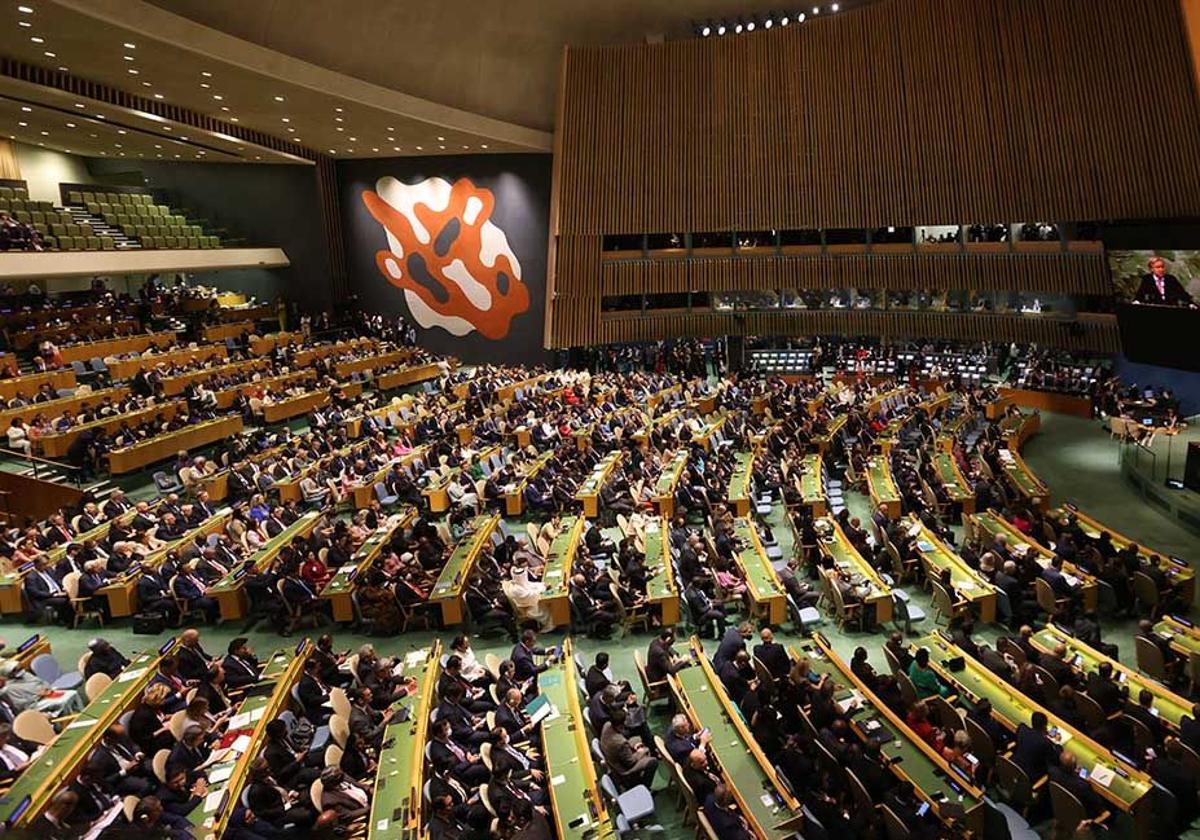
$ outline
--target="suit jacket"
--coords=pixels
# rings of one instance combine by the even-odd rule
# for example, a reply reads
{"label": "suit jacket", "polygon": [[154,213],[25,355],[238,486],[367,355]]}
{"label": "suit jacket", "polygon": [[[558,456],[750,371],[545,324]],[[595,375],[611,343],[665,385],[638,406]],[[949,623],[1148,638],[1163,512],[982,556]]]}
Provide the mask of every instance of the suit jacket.
{"label": "suit jacket", "polygon": [[311,721],[325,716],[322,712],[322,706],[329,700],[329,689],[324,686],[311,674],[305,672],[299,681],[297,690],[306,715]]}
{"label": "suit jacket", "polygon": [[527,737],[520,730],[530,722],[529,717],[521,708],[513,709],[506,703],[502,703],[495,711],[495,723],[507,731],[511,739],[523,738]]}
{"label": "suit jacket", "polygon": [[[676,735],[673,731],[669,731],[664,741],[667,752],[678,764],[686,767],[687,760],[690,753],[699,746],[697,738],[693,735],[682,737]],[[700,795],[697,791],[697,800]]]}
{"label": "suit jacket", "polygon": [[651,641],[649,646],[646,665],[647,678],[652,682],[658,682],[666,679],[668,675],[672,673],[671,660],[673,656],[673,648],[657,637]]}
{"label": "suit jacket", "polygon": [[1097,672],[1093,672],[1088,676],[1087,694],[1100,705],[1105,714],[1111,714],[1121,709],[1124,705],[1125,695],[1114,681],[1102,678]]}
{"label": "suit jacket", "polygon": [[515,677],[517,681],[523,681],[547,669],[547,665],[537,663],[533,656],[546,653],[544,649],[536,647],[531,650],[519,642],[513,649],[511,657],[515,667]]}
{"label": "suit jacket", "polygon": [[1134,300],[1140,303],[1173,306],[1188,305],[1192,304],[1192,299],[1180,282],[1174,275],[1168,274],[1164,276],[1164,291],[1160,294],[1153,273],[1143,274]]}
{"label": "suit jacket", "polygon": [[138,748],[134,742],[126,737],[123,742],[112,744],[101,742],[93,751],[88,759],[88,766],[95,775],[102,779],[105,789],[114,794],[122,778],[120,759],[127,761],[132,760]]}
{"label": "suit jacket", "polygon": [[1016,733],[1016,741],[1012,756],[1013,761],[1025,771],[1031,782],[1035,782],[1048,772],[1048,768],[1057,763],[1058,749],[1044,733],[1039,732],[1022,723]]}
{"label": "suit jacket", "polygon": [[206,678],[211,658],[198,646],[194,648],[180,646],[176,653],[179,665],[178,671],[183,678],[189,680],[202,680]]}
{"label": "suit jacket", "polygon": [[714,798],[711,793],[702,804],[705,815],[714,829],[714,833],[723,840],[751,840],[745,821],[735,812],[720,808],[715,802]]}
{"label": "suit jacket", "polygon": [[689,784],[698,802],[704,802],[713,792],[719,780],[707,770],[699,770],[689,765],[685,765],[682,773],[683,777]]}
{"label": "suit jacket", "polygon": [[730,627],[726,631],[717,649],[712,658],[712,666],[719,673],[725,663],[732,660],[735,655],[746,647],[745,641],[736,627]]}
{"label": "suit jacket", "polygon": [[32,570],[24,577],[24,588],[27,596],[36,606],[46,601],[52,597],[66,597],[65,591],[62,587],[61,581],[50,571],[43,572],[53,578],[60,588],[58,592],[52,592],[50,584],[45,579],[42,573],[36,570]]}
{"label": "suit jacket", "polygon": [[786,649],[783,645],[774,642],[756,645],[753,650],[754,656],[762,662],[776,679],[781,679],[787,675],[790,669],[791,665]]}
{"label": "suit jacket", "polygon": [[607,763],[616,775],[621,776],[632,772],[638,760],[633,745],[627,737],[609,721],[602,729],[600,739],[601,750]]}
{"label": "suit jacket", "polygon": [[225,674],[225,684],[231,688],[235,689],[257,683],[259,679],[259,671],[257,664],[228,654],[223,661],[223,666]]}
{"label": "suit jacket", "polygon": [[359,706],[352,706],[349,719],[350,731],[360,737],[368,744],[377,746],[382,742],[382,738],[385,727],[381,713],[376,710],[369,708],[365,709]]}

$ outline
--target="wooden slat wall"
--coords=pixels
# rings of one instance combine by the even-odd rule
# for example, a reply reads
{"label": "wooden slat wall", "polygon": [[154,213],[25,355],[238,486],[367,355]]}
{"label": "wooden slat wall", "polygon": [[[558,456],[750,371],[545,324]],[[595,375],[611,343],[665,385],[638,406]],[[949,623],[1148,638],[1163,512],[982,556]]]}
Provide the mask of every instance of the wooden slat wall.
{"label": "wooden slat wall", "polygon": [[840,310],[836,311],[805,311],[726,313],[680,311],[642,316],[637,314],[604,316],[593,344],[618,343],[663,338],[735,335],[877,336],[886,339],[941,339],[965,341],[1009,341],[1104,353],[1119,351],[1120,343],[1115,318],[1109,317],[1071,323],[1040,317],[975,313],[967,314],[928,312],[885,312]]}
{"label": "wooden slat wall", "polygon": [[1104,267],[1097,256],[897,257],[743,260],[601,263],[598,252],[603,235],[620,234],[1171,217],[1200,215],[1200,109],[1179,0],[883,0],[860,9],[754,35],[568,50],[558,124],[556,247],[546,345],[558,347],[603,340],[598,299],[605,293],[837,286],[1009,289],[1100,292]]}

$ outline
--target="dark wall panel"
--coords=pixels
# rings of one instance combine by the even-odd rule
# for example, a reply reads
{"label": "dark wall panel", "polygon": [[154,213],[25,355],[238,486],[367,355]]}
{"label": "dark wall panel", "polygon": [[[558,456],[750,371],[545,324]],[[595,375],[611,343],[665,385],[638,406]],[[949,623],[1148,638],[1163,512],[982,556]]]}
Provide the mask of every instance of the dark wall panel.
{"label": "dark wall panel", "polygon": [[495,361],[535,363],[549,358],[543,347],[544,311],[551,163],[548,155],[473,155],[343,161],[338,167],[349,290],[367,310],[401,314],[417,325],[420,344],[470,362]]}
{"label": "dark wall panel", "polygon": [[197,276],[197,281],[254,294],[270,302],[280,294],[298,301],[303,309],[326,309],[334,299],[329,286],[328,255],[323,234],[315,168],[311,166],[169,163],[91,159],[87,165],[98,178],[112,177],[119,173],[141,173],[141,183],[157,192],[163,191],[173,206],[187,207],[251,245],[282,247],[291,262],[290,268],[273,270],[244,270]]}

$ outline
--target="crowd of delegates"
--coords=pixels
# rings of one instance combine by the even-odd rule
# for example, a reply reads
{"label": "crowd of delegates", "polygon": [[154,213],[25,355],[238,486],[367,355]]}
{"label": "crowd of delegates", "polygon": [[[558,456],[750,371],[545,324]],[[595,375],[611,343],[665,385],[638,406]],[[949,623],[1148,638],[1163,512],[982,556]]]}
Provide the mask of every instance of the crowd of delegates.
{"label": "crowd of delegates", "polygon": [[43,251],[45,247],[40,233],[32,225],[24,223],[16,219],[6,210],[0,210],[0,252],[15,251]]}
{"label": "crowd of delegates", "polygon": [[1081,396],[1091,396],[1106,388],[1113,375],[1111,365],[1105,362],[1080,357],[1064,351],[1054,351],[1043,348],[1026,347],[1009,354],[1008,362],[1011,366],[1011,381],[1015,387],[1033,390],[1057,392]]}
{"label": "crowd of delegates", "polygon": [[711,371],[718,375],[727,371],[727,355],[723,340],[710,341],[699,339],[673,339],[636,345],[630,344],[610,345],[583,348],[583,367],[593,372],[635,372],[674,373],[689,376],[706,376]]}

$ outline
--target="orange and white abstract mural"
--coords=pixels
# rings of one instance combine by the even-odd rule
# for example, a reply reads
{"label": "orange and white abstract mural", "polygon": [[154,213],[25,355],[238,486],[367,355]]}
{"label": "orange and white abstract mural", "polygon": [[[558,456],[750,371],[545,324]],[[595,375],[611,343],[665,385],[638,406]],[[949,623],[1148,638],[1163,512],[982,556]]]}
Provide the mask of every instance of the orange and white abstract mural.
{"label": "orange and white abstract mural", "polygon": [[530,309],[530,293],[521,276],[521,267],[504,231],[491,221],[495,199],[491,190],[478,187],[468,178],[460,178],[453,183],[439,177],[430,177],[411,185],[389,176],[377,179],[374,190],[362,190],[361,199],[372,217],[386,232],[389,249],[376,252],[375,264],[389,283],[402,291],[413,318],[424,329],[439,327],[458,337],[474,332],[495,342],[508,336],[513,319]]}

